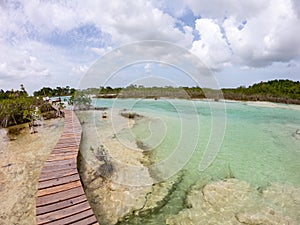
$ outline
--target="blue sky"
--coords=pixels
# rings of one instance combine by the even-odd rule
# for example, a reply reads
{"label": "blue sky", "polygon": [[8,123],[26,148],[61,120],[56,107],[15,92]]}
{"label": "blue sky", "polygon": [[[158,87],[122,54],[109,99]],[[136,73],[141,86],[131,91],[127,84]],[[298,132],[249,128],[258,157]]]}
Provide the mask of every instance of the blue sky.
{"label": "blue sky", "polygon": [[[45,86],[55,87],[69,85],[77,88],[89,68],[105,54],[110,51],[115,51],[121,46],[135,42],[147,40],[156,40],[169,42],[181,46],[194,55],[212,70],[221,87],[235,87],[243,85],[247,86],[261,80],[280,79],[300,80],[300,40],[297,36],[300,32],[300,3],[296,0],[250,0],[246,1],[226,0],[172,0],[167,1],[151,0],[144,0],[128,1],[116,0],[108,2],[103,0],[93,1],[43,1],[8,0],[0,2],[0,89],[18,88],[21,83],[31,92]],[[146,75],[158,75],[182,85],[193,85],[185,75],[171,67],[163,67],[145,62],[137,66],[120,71],[119,77],[111,86],[127,85]],[[145,49],[145,51],[153,51],[156,49]],[[151,85],[151,79],[147,82]]]}

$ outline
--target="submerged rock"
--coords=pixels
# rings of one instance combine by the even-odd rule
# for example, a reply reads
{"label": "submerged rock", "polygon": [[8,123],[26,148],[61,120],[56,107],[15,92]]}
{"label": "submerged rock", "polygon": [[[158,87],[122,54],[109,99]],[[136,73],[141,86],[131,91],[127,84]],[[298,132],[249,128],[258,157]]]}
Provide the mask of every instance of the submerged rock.
{"label": "submerged rock", "polygon": [[293,134],[292,136],[298,140],[300,140],[300,129],[297,129]]}
{"label": "submerged rock", "polygon": [[[205,186],[195,185],[188,194],[186,201],[187,208],[183,210],[176,215],[169,216],[165,222],[170,225],[185,224],[196,224],[200,225],[215,224],[227,224],[276,225],[280,225],[284,224],[295,225],[300,223],[300,207],[299,202],[300,190],[296,188],[292,187],[281,189],[271,186],[264,190],[262,194],[245,182],[234,179],[230,179],[226,180],[209,183]],[[294,196],[291,197],[292,192]],[[287,211],[292,212],[288,214]]]}
{"label": "submerged rock", "polygon": [[[84,118],[83,131],[83,141],[81,147],[81,152],[83,156],[80,166],[80,172],[84,185],[85,191],[97,218],[103,224],[111,225],[117,223],[121,220],[125,220],[133,213],[144,207],[146,201],[145,197],[151,190],[152,179],[147,168],[140,162],[144,157],[143,150],[137,148],[135,142],[125,144],[120,141],[120,137],[116,138],[111,138],[120,134],[123,130],[128,128],[128,119],[123,117],[117,112],[110,113],[112,120],[102,120],[101,116],[101,112],[94,112],[84,111],[79,114],[80,119]],[[102,146],[97,150],[92,152],[89,146]],[[93,118],[97,118],[97,122],[103,126],[95,127]],[[132,151],[132,146],[135,146],[135,151]],[[116,126],[112,126],[112,122],[115,122]]]}
{"label": "submerged rock", "polygon": [[291,220],[290,218],[286,217],[280,213],[278,213],[271,209],[267,209],[257,212],[253,212],[237,213],[236,216],[237,220],[243,224],[260,225],[262,224],[267,225],[275,225],[290,224],[288,225],[294,224],[296,225],[296,223],[292,221]]}
{"label": "submerged rock", "polygon": [[120,115],[126,118],[132,119],[141,118],[142,116],[134,112],[128,111],[125,110],[124,112],[124,110],[120,112]]}

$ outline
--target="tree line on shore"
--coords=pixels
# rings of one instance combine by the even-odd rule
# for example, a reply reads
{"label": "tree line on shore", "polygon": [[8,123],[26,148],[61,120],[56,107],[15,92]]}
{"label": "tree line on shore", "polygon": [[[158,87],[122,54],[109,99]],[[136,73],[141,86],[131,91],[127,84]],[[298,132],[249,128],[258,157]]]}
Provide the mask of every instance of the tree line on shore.
{"label": "tree line on shore", "polygon": [[247,87],[242,86],[237,88],[227,89],[222,89],[223,94],[225,99],[239,100],[248,101],[266,101],[282,103],[291,104],[300,104],[300,81],[282,80],[271,80],[271,81],[256,83],[251,86]]}
{"label": "tree line on shore", "polygon": [[44,87],[37,91],[34,91],[33,95],[36,96],[46,96],[51,97],[60,96],[64,96],[73,95],[75,93],[76,89],[74,88],[70,88],[70,86],[65,86],[67,87],[55,87],[57,88]]}
{"label": "tree line on shore", "polygon": [[91,88],[84,90],[85,93],[101,98],[156,98],[165,97],[176,98],[193,99],[197,98],[201,99],[208,98],[212,98],[216,100],[224,99],[246,101],[267,101],[291,104],[300,104],[300,81],[282,80],[272,80],[265,82],[261,82],[248,87],[242,86],[235,88],[224,88],[220,90],[215,90],[206,88],[194,87],[173,87],[169,86],[165,87],[146,87],[139,85],[133,85],[123,88],[113,88],[109,87]]}
{"label": "tree line on shore", "polygon": [[36,113],[44,113],[53,110],[51,106],[48,102],[43,101],[43,97],[64,96],[71,96],[69,104],[73,103],[83,108],[91,104],[91,102],[88,96],[92,95],[101,98],[152,98],[156,99],[162,97],[190,99],[195,99],[212,98],[217,101],[224,98],[224,99],[248,101],[267,101],[291,104],[300,104],[300,82],[288,80],[271,80],[273,81],[262,82],[246,87],[242,86],[237,88],[225,88],[218,90],[196,87],[148,87],[133,85],[123,88],[102,87],[96,88],[90,88],[83,90],[77,90],[68,86],[52,88],[48,87],[44,87],[39,90],[34,92],[33,96],[29,96],[23,84],[20,86],[20,90],[0,90],[0,127],[6,127],[27,122],[31,122]]}

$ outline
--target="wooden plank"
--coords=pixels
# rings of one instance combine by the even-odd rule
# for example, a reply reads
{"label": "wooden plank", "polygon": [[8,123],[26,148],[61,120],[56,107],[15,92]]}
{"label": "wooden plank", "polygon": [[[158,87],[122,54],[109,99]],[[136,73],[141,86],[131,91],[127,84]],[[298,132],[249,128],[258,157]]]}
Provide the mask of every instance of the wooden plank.
{"label": "wooden plank", "polygon": [[74,112],[67,110],[65,112],[64,131],[46,162],[45,162],[41,172],[39,181],[36,204],[37,224],[80,224],[84,225],[91,224],[98,224],[93,212],[86,198],[77,169],[77,158],[82,135],[82,129],[79,121]]}
{"label": "wooden plank", "polygon": [[71,147],[78,148],[79,146],[80,145],[75,142],[75,139],[73,140],[68,142],[66,141],[65,143],[65,140],[62,140],[62,143],[56,143],[58,144],[54,147],[57,148],[62,148],[66,147],[69,148]]}
{"label": "wooden plank", "polygon": [[42,175],[43,173],[59,171],[67,169],[73,169],[77,170],[77,164],[75,160],[71,160],[74,162],[65,164],[59,164],[55,165],[55,164],[43,167],[42,171]]}
{"label": "wooden plank", "polygon": [[[83,211],[81,212],[68,217],[63,218],[59,220],[47,223],[47,225],[59,225],[72,224],[72,225],[76,222],[80,221],[85,218],[89,217],[93,215],[93,212],[90,208],[89,210]],[[83,224],[86,225],[88,224]]]}
{"label": "wooden plank", "polygon": [[70,183],[76,181],[80,181],[80,178],[78,174],[72,174],[74,175],[66,176],[49,180],[41,182],[39,182],[38,187],[39,190],[46,188],[52,187],[64,184]]}
{"label": "wooden plank", "polygon": [[56,149],[49,158],[57,157],[72,156],[76,156],[78,155],[78,151],[70,150],[65,151],[67,150],[57,151]]}
{"label": "wooden plank", "polygon": [[61,149],[68,148],[66,149],[73,147],[71,146],[75,146],[72,148],[77,148],[79,146],[79,142],[77,145],[77,143],[73,143],[71,144],[67,146],[68,145],[64,146],[59,146],[57,145],[53,148],[55,149],[59,149],[57,150]]}
{"label": "wooden plank", "polygon": [[64,165],[76,162],[75,158],[73,159],[64,160],[58,161],[47,161],[44,163],[44,167],[52,166],[55,165],[55,166],[58,165]]}
{"label": "wooden plank", "polygon": [[64,191],[49,195],[42,196],[37,198],[36,203],[37,206],[39,206],[51,204],[76,197],[84,194],[82,187],[79,187]]}
{"label": "wooden plank", "polygon": [[77,155],[76,154],[72,154],[72,155],[61,156],[57,155],[50,156],[47,160],[47,162],[58,161],[63,161],[65,160],[77,158]]}
{"label": "wooden plank", "polygon": [[72,225],[87,225],[94,224],[98,224],[97,221],[96,217],[94,215],[94,214],[86,218],[72,223]]}
{"label": "wooden plank", "polygon": [[84,194],[70,199],[69,199],[56,203],[51,204],[49,205],[41,206],[36,208],[36,215],[39,215],[47,213],[54,211],[60,210],[60,209],[68,207],[82,202],[87,201],[86,197]]}
{"label": "wooden plank", "polygon": [[56,146],[56,147],[60,147],[69,146],[67,145],[72,146],[79,146],[80,143],[78,142],[77,144],[77,140],[74,136],[72,139],[60,139]]}
{"label": "wooden plank", "polygon": [[78,148],[79,146],[79,144],[75,143],[69,144],[71,143],[60,143],[62,144],[58,144],[54,147],[57,148],[62,148],[67,147],[67,148],[71,147]]}
{"label": "wooden plank", "polygon": [[[40,215],[37,218],[37,222],[38,224],[42,224],[47,223],[52,221],[56,221],[63,218],[68,218],[68,222],[71,222],[69,217],[75,214],[77,214],[86,211],[90,209],[89,203],[86,201],[66,208],[60,209],[62,210],[55,211]],[[60,224],[62,224],[61,221]],[[90,215],[90,212],[89,213]],[[92,213],[93,215],[93,212]]]}
{"label": "wooden plank", "polygon": [[77,152],[76,151],[72,151],[62,152],[64,151],[58,152],[59,151],[55,152],[52,152],[51,156],[48,157],[50,158],[54,156],[56,157],[56,156],[60,157],[69,156],[77,156]]}
{"label": "wooden plank", "polygon": [[69,147],[65,148],[56,148],[58,149],[54,148],[51,154],[55,154],[57,151],[57,153],[72,152],[77,152],[79,151],[78,147],[74,148],[76,147]]}
{"label": "wooden plank", "polygon": [[39,197],[56,193],[71,189],[78,187],[81,187],[81,183],[80,180],[76,180],[78,181],[69,182],[69,183],[47,188],[41,189],[38,190],[37,195]]}
{"label": "wooden plank", "polygon": [[40,175],[39,182],[40,182],[44,181],[58,178],[68,176],[75,174],[77,174],[76,166],[74,170],[74,168],[69,169],[65,169],[57,171],[49,171],[45,172]]}

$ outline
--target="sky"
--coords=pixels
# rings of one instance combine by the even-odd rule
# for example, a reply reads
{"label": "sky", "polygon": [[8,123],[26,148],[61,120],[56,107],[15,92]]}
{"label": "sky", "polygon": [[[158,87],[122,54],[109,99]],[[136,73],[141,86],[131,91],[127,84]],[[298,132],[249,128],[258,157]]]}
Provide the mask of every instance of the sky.
{"label": "sky", "polygon": [[[140,41],[151,40],[163,41],[180,46],[198,57],[206,66],[212,70],[220,87],[230,87],[247,86],[257,82],[275,79],[283,79],[300,80],[300,0],[249,0],[245,1],[231,0],[117,0],[110,1],[98,0],[29,0],[0,0],[0,89],[17,89],[22,83],[29,92],[37,90],[44,86],[54,87],[65,86],[78,87],[81,81],[92,66],[106,54],[117,49],[122,46]],[[120,72],[120,78],[112,86],[126,85],[131,82],[121,77],[139,68],[141,73],[163,73],[166,78],[175,79],[183,85],[190,85],[180,72],[164,68],[159,71],[160,65],[144,62],[135,67],[127,68]]]}

